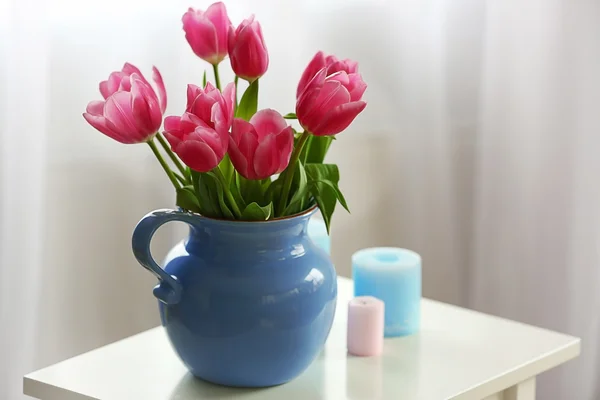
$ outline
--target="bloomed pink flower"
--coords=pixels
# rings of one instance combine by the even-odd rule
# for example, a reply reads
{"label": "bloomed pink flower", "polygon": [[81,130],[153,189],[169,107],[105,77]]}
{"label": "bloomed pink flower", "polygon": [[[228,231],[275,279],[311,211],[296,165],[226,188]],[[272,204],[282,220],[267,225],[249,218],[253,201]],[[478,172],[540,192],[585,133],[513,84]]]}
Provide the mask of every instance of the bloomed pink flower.
{"label": "bloomed pink flower", "polygon": [[229,144],[229,153],[231,161],[238,172],[247,179],[264,179],[281,172],[288,166],[293,147],[294,137],[292,128],[288,126],[284,118],[276,110],[266,109],[257,112],[248,122],[242,119],[234,118]]}
{"label": "bloomed pink flower", "polygon": [[180,157],[182,161],[192,169],[199,172],[207,172],[215,168],[223,158],[226,153],[228,145],[228,132],[224,131],[218,131],[211,127],[200,118],[192,113],[186,112],[182,117],[170,116],[165,119],[165,136],[169,142],[174,152]]}
{"label": "bloomed pink flower", "polygon": [[186,112],[192,113],[198,117],[208,126],[216,130],[229,132],[232,124],[234,108],[235,94],[235,87],[233,83],[228,84],[225,88],[222,93],[208,81],[204,89],[194,85],[188,85],[187,92],[187,101]]}
{"label": "bloomed pink flower", "polygon": [[125,144],[141,143],[150,139],[158,130],[162,122],[162,115],[166,107],[166,92],[163,81],[158,69],[153,66],[153,79],[157,85],[159,96],[141,73],[138,68],[130,64],[126,63],[121,71],[112,72],[108,80],[101,82],[99,86],[100,91],[105,101],[93,101],[89,103],[83,116],[90,125],[111,138]]}
{"label": "bloomed pink flower", "polygon": [[297,100],[296,107],[296,114],[301,125],[311,133],[318,136],[335,135],[346,129],[355,118],[366,106],[366,102],[360,100],[367,86],[358,73],[349,74],[342,70],[328,76],[328,67],[322,67],[306,86]]}
{"label": "bloomed pink flower", "polygon": [[300,96],[308,84],[313,78],[322,68],[326,67],[327,69],[326,76],[331,75],[337,72],[344,71],[349,75],[358,73],[358,62],[349,59],[339,60],[335,55],[330,55],[326,56],[322,51],[317,52],[304,71],[299,82],[297,89],[297,98]]}

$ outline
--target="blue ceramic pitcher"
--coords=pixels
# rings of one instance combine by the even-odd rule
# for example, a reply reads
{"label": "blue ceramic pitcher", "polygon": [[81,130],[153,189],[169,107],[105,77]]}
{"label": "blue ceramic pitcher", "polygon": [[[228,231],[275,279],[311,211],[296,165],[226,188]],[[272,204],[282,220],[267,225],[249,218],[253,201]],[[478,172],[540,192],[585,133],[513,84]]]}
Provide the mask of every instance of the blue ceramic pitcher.
{"label": "blue ceramic pitcher", "polygon": [[[177,354],[195,376],[214,383],[230,386],[257,387],[277,385],[293,379],[306,369],[322,349],[330,330],[334,316],[337,294],[336,273],[328,255],[311,241],[307,234],[307,224],[315,209],[302,214],[270,221],[249,222],[211,219],[193,213],[171,210],[157,210],[146,215],[136,226],[132,239],[133,252],[140,263],[160,280],[153,293],[158,299],[162,323]],[[189,225],[190,233],[181,252],[170,258],[163,271],[150,255],[150,241],[155,231],[163,224],[170,221],[182,221]]]}

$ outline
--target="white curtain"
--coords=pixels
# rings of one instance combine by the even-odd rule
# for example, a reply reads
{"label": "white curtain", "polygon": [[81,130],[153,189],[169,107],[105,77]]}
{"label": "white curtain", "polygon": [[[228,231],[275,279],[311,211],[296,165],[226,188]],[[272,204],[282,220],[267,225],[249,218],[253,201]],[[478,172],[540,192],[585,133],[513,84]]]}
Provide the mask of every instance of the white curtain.
{"label": "white curtain", "polygon": [[[293,111],[296,80],[316,49],[359,60],[365,81],[369,82],[368,107],[352,128],[338,137],[329,159],[341,165],[343,186],[353,214],[338,211],[333,219],[333,254],[340,274],[349,274],[351,252],[371,244],[409,247],[424,255],[424,295],[583,337],[582,357],[540,378],[538,399],[600,399],[600,270],[599,266],[600,204],[600,2],[592,0],[386,0],[319,0],[288,2],[226,0],[234,22],[254,11],[261,22],[271,54],[271,67],[261,84],[261,106]],[[88,126],[80,115],[88,101],[98,98],[97,83],[127,60],[148,71],[153,63],[161,70],[169,92],[169,115],[182,112],[187,82],[199,82],[206,65],[194,56],[183,39],[179,18],[189,5],[205,9],[209,1],[111,0],[0,0],[0,399],[21,399],[21,375],[158,324],[152,277],[136,264],[129,247],[131,230],[139,218],[152,209],[173,206],[174,196],[147,147],[116,144]],[[165,227],[154,242],[159,256],[183,234],[183,227]]]}

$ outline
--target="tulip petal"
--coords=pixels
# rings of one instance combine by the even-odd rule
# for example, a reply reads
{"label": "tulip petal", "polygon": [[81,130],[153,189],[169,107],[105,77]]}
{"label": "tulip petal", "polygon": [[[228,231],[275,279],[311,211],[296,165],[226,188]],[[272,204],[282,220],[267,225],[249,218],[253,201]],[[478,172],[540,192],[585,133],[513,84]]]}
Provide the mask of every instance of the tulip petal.
{"label": "tulip petal", "polygon": [[303,73],[298,84],[296,96],[298,99],[308,84],[313,78],[325,65],[325,59],[323,51],[318,51],[315,55],[311,60],[306,68]]}
{"label": "tulip petal", "polygon": [[346,103],[350,102],[350,95],[348,91],[340,82],[327,80],[324,84],[314,105],[313,109],[320,109],[321,112],[328,110]]}
{"label": "tulip petal", "polygon": [[160,127],[162,120],[162,113],[156,96],[152,88],[141,80],[136,73],[131,76],[132,88],[131,87],[132,108],[132,115],[138,127],[138,131],[142,131],[149,134],[155,133]]}
{"label": "tulip petal", "polygon": [[209,81],[208,80],[202,92],[207,93],[213,92],[213,91],[217,90],[215,86]]}
{"label": "tulip petal", "polygon": [[214,123],[212,120],[212,108],[214,104],[214,100],[205,93],[201,91],[195,99],[192,104],[190,108],[189,112],[195,115],[208,124],[214,128]]}
{"label": "tulip petal", "polygon": [[243,134],[240,139],[238,143],[238,148],[245,158],[247,162],[248,166],[248,175],[249,179],[253,179],[252,177],[256,175],[254,171],[254,160],[256,149],[259,143],[256,134],[252,127],[252,130]]}
{"label": "tulip petal", "polygon": [[270,134],[276,134],[282,131],[287,125],[285,119],[276,110],[270,109],[264,109],[259,111],[251,118],[249,122],[253,125],[256,132],[258,136],[259,140],[264,137]]}
{"label": "tulip petal", "polygon": [[111,94],[108,87],[108,81],[101,81],[99,85],[99,90],[104,99],[106,99]]}
{"label": "tulip petal", "polygon": [[254,14],[242,22],[234,32],[230,30],[229,39],[229,54],[232,68],[238,76],[250,82],[254,81],[265,73],[268,67],[269,59],[260,24],[254,20]]}
{"label": "tulip petal", "polygon": [[288,126],[276,136],[276,144],[277,152],[279,156],[279,164],[278,169],[273,173],[280,173],[288,166],[293,149],[294,139],[294,133],[292,127]]}
{"label": "tulip petal", "polygon": [[211,21],[215,28],[217,39],[216,43],[217,43],[216,53],[221,56],[227,55],[228,49],[228,34],[231,23],[227,15],[226,8],[222,2],[217,2],[208,7],[203,15]]}
{"label": "tulip petal", "polygon": [[210,63],[216,63],[218,58],[218,41],[217,32],[213,24],[206,16],[194,11],[193,13],[189,11],[182,17],[183,27],[185,33],[185,37],[193,51],[196,55]]}
{"label": "tulip petal", "polygon": [[167,106],[167,95],[165,86],[161,75],[158,69],[154,65],[152,69],[153,73],[153,81],[156,83],[158,91],[158,97],[160,105],[161,113],[164,114]]}
{"label": "tulip petal", "polygon": [[350,79],[348,74],[344,71],[339,71],[332,74],[331,74],[328,69],[328,75],[326,79],[327,80],[334,80],[340,82],[342,85],[347,87],[350,83]]}
{"label": "tulip petal", "polygon": [[127,92],[116,92],[107,99],[105,104],[103,113],[107,120],[111,122],[119,132],[126,132],[129,134],[133,134],[138,131],[138,127],[136,126],[136,122],[133,117],[131,101],[131,93]]}
{"label": "tulip petal", "polygon": [[106,82],[104,92],[101,88],[101,93],[104,97],[106,99],[121,88],[121,81],[125,78],[129,76],[121,71],[117,71],[110,74],[108,80],[104,82]]}
{"label": "tulip petal", "polygon": [[359,62],[348,59],[343,60],[343,61],[346,67],[345,66],[345,70],[348,74],[357,73],[358,71],[358,63]]}
{"label": "tulip petal", "polygon": [[225,108],[224,112],[227,118],[226,124],[230,127],[233,120],[234,114],[235,92],[236,88],[234,83],[229,83],[224,89],[222,94],[225,104]]}
{"label": "tulip petal", "polygon": [[205,122],[194,114],[186,112],[181,118],[181,123],[180,127],[182,130],[193,131],[196,126],[201,126],[207,128],[211,128],[210,125]]}
{"label": "tulip petal", "polygon": [[359,113],[363,111],[366,106],[365,101],[358,101],[345,104],[336,107],[328,111],[320,124],[316,127],[312,133],[318,136],[331,135],[338,134],[348,127]]}
{"label": "tulip petal", "polygon": [[254,179],[263,179],[272,175],[278,169],[278,155],[275,147],[276,143],[275,134],[268,134],[267,136],[263,137],[256,149],[254,155],[253,166],[257,177]]}
{"label": "tulip petal", "polygon": [[312,88],[305,91],[302,95],[296,106],[296,112],[299,122],[304,126],[309,120],[306,116],[310,116],[310,112],[314,104],[316,99],[319,95],[320,90],[317,88]]}
{"label": "tulip petal", "polygon": [[202,90],[201,88],[197,86],[192,84],[188,84],[187,87],[187,99],[186,112],[190,112],[192,106],[195,99]]}
{"label": "tulip petal", "polygon": [[233,137],[237,144],[239,144],[243,135],[250,132],[254,131],[254,126],[247,121],[240,118],[234,118],[232,126],[232,130],[231,135]]}
{"label": "tulip petal", "polygon": [[[150,83],[149,83],[139,69],[139,68],[134,65],[127,62],[126,62],[122,68],[123,78],[126,78],[134,74],[137,74],[142,81],[146,84],[151,87]],[[122,83],[129,84],[129,79],[123,80],[122,78]],[[129,88],[127,88],[126,91],[129,91]]]}
{"label": "tulip petal", "polygon": [[194,131],[189,133],[184,140],[197,141],[204,142],[218,155],[224,154],[226,151],[226,147],[224,148],[220,135],[213,129],[197,126]]}
{"label": "tulip petal", "polygon": [[83,113],[83,116],[90,125],[102,133],[111,138],[121,143],[126,144],[138,143],[129,137],[113,129],[109,126],[108,122],[104,116],[100,116],[94,115],[87,113]]}
{"label": "tulip petal", "polygon": [[236,170],[243,176],[248,179],[251,179],[248,169],[248,163],[246,159],[239,149],[233,137],[230,137],[229,140],[228,154]]}
{"label": "tulip petal", "polygon": [[213,150],[204,142],[195,141],[189,140],[191,141],[184,141],[179,144],[175,150],[184,163],[194,170],[200,172],[208,172],[217,166],[221,160],[217,156]]}
{"label": "tulip petal", "polygon": [[165,118],[164,123],[164,127],[166,131],[173,131],[178,130],[180,129],[180,125],[181,117],[177,116],[169,116]]}
{"label": "tulip petal", "polygon": [[141,76],[143,76],[143,75],[139,69],[139,68],[128,62],[126,62],[123,67],[122,70],[122,72],[129,76],[135,73]]}
{"label": "tulip petal", "polygon": [[86,112],[92,115],[99,116],[103,116],[103,112],[105,101],[91,101],[86,108]]}
{"label": "tulip petal", "polygon": [[165,131],[164,134],[165,137],[171,146],[171,148],[174,152],[177,147],[178,147],[181,142],[181,138],[176,135],[181,133],[174,130],[170,131]]}
{"label": "tulip petal", "polygon": [[350,86],[347,88],[350,92],[351,101],[357,101],[361,99],[363,95],[367,88],[367,84],[364,82],[359,74],[351,74],[350,77]]}

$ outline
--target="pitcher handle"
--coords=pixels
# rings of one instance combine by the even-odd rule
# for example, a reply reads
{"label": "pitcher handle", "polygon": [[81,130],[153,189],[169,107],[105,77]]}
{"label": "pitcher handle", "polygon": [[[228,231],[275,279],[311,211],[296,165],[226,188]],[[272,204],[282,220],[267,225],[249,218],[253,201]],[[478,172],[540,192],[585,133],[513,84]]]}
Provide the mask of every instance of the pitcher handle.
{"label": "pitcher handle", "polygon": [[151,255],[150,244],[153,236],[159,227],[168,222],[173,221],[180,221],[190,223],[192,216],[180,211],[165,209],[159,209],[151,212],[144,216],[138,223],[133,231],[132,240],[132,247],[134,255],[140,264],[158,278],[159,284],[154,288],[153,293],[156,298],[162,302],[169,305],[177,304],[181,299],[183,288],[176,276],[168,274],[159,266]]}

